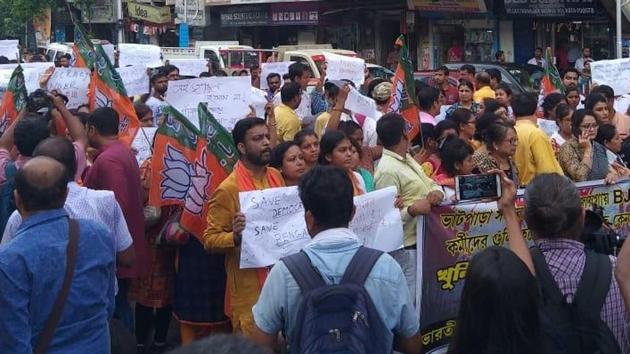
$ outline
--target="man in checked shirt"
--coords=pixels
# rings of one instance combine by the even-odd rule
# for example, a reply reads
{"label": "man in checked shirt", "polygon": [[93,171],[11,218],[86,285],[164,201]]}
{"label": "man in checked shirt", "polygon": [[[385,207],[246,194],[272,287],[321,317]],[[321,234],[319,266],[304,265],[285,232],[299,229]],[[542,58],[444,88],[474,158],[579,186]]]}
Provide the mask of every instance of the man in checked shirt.
{"label": "man in checked shirt", "polygon": [[[579,193],[574,184],[566,177],[556,174],[543,174],[536,177],[527,187],[525,194],[526,206],[524,216],[526,222],[534,237],[536,243],[543,256],[551,274],[559,289],[567,302],[571,303],[575,297],[586,263],[585,245],[580,241],[583,227],[584,215],[584,210],[581,205]],[[600,313],[601,320],[606,324],[616,338],[622,353],[627,353],[629,349],[627,332],[630,324],[630,318],[627,312],[617,280],[613,276],[610,282],[609,289]],[[617,267],[617,257],[609,256],[613,273]],[[537,266],[536,277],[540,279]]]}

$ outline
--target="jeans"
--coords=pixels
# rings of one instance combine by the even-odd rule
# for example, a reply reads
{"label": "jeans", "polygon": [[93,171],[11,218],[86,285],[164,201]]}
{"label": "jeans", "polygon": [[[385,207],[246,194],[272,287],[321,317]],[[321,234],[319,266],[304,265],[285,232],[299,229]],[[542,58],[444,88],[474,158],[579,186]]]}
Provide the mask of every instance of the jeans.
{"label": "jeans", "polygon": [[134,334],[133,314],[131,307],[128,300],[128,293],[131,281],[131,279],[118,279],[118,292],[115,298],[115,304],[114,317],[120,320],[128,330]]}
{"label": "jeans", "polygon": [[417,249],[400,249],[395,251],[390,252],[390,255],[397,261],[401,268],[406,279],[409,290],[410,295],[413,303],[417,306],[416,301],[416,292],[417,260]]}

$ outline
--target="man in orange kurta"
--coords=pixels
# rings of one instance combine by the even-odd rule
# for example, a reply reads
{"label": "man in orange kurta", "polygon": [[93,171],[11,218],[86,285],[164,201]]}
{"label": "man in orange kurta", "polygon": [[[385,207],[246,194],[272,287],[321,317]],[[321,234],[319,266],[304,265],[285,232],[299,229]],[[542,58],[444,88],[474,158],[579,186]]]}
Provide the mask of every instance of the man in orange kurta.
{"label": "man in orange kurta", "polygon": [[218,187],[209,203],[207,220],[208,226],[204,234],[204,245],[211,252],[224,252],[227,277],[226,313],[232,320],[234,332],[241,332],[246,335],[251,334],[254,325],[252,313],[252,308],[258,298],[267,273],[267,268],[255,269],[240,269],[240,255],[241,233],[245,227],[245,216],[240,212],[239,197],[239,192],[250,191],[283,186],[284,182],[280,172],[268,166],[271,156],[271,150],[269,130],[264,120],[257,118],[246,118],[238,121],[232,132],[234,142],[239,151],[241,157],[234,170]]}

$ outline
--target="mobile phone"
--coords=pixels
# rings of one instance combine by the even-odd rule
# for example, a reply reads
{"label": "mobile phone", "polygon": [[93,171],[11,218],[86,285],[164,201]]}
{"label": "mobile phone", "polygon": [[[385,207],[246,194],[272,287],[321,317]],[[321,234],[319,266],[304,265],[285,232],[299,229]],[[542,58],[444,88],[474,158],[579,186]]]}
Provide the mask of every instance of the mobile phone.
{"label": "mobile phone", "polygon": [[481,174],[479,175],[460,175],[455,177],[455,187],[457,200],[461,201],[468,200],[473,200],[499,198],[501,195],[501,185],[500,176],[497,174]]}

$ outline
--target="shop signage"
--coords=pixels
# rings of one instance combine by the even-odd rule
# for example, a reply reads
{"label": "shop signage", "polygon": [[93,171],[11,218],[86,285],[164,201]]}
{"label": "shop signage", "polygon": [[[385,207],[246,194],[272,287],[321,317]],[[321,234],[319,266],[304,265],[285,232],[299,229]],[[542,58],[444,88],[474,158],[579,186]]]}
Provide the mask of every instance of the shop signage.
{"label": "shop signage", "polygon": [[210,24],[210,12],[206,9],[204,0],[176,0],[175,6],[175,10],[177,17],[174,23],[186,23],[190,26],[196,26],[203,27]]}
{"label": "shop signage", "polygon": [[132,18],[154,23],[159,24],[167,23],[171,22],[171,17],[170,8],[166,7],[159,7],[136,3],[128,2],[128,15]]}
{"label": "shop signage", "polygon": [[507,15],[527,17],[535,16],[536,17],[568,17],[597,15],[597,0],[506,0],[504,2]]}
{"label": "shop signage", "polygon": [[276,4],[271,4],[271,25],[317,25],[319,22],[319,17],[318,4],[316,3],[298,3]]}
{"label": "shop signage", "polygon": [[82,19],[84,23],[112,23],[116,22],[116,13],[114,5],[112,0],[97,0],[87,9],[82,9]]}
{"label": "shop signage", "polygon": [[416,10],[431,12],[468,12],[483,13],[487,12],[484,0],[414,0],[414,5]]}
{"label": "shop signage", "polygon": [[225,10],[221,12],[221,26],[226,27],[257,26],[262,26],[269,25],[270,19],[269,7],[264,5],[253,5],[251,6],[243,6],[226,8]]}

